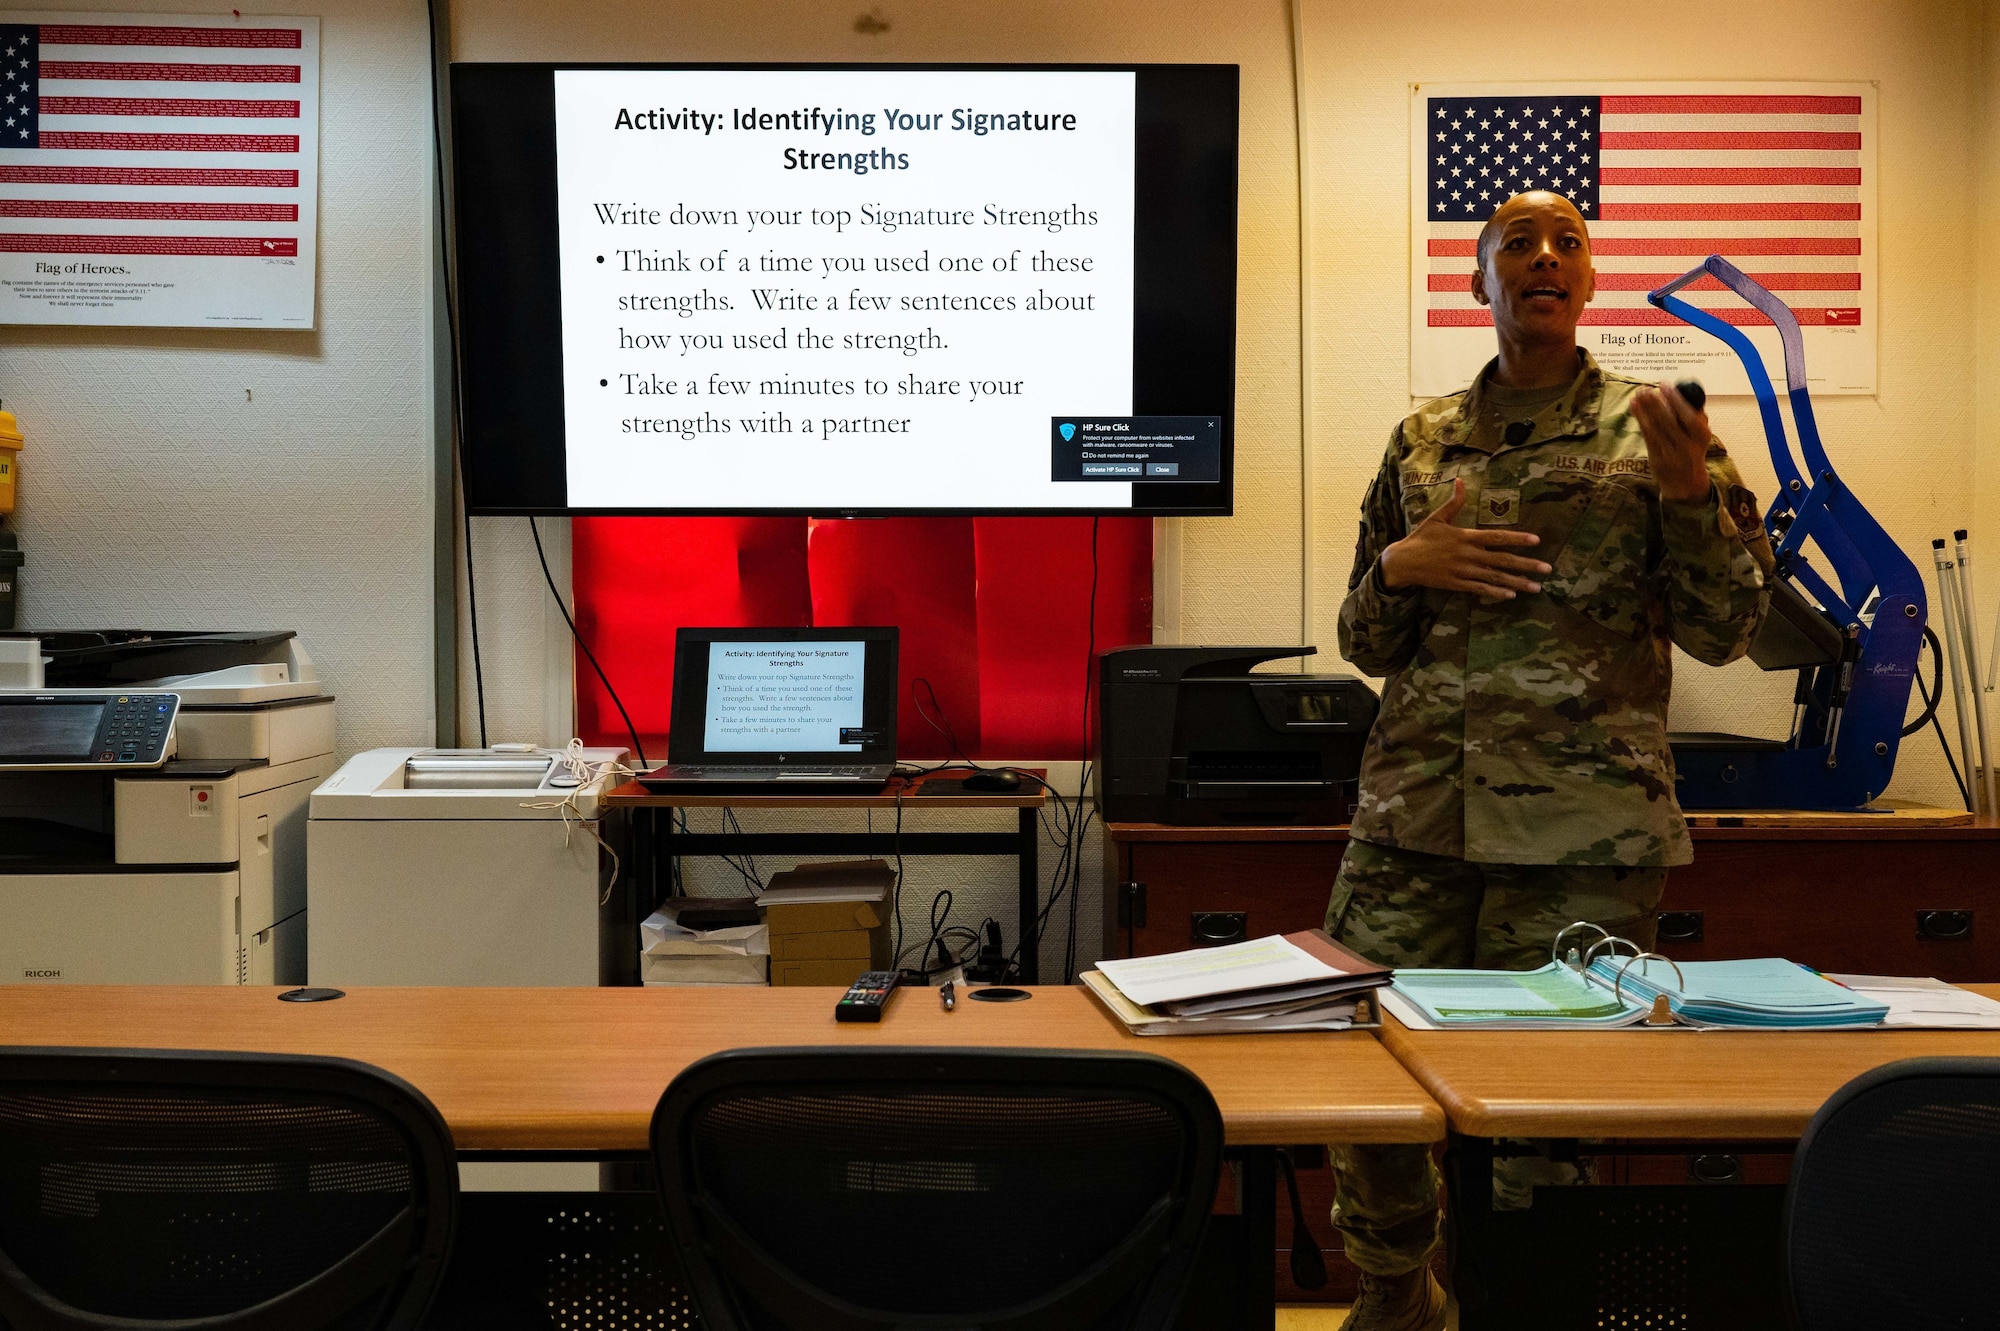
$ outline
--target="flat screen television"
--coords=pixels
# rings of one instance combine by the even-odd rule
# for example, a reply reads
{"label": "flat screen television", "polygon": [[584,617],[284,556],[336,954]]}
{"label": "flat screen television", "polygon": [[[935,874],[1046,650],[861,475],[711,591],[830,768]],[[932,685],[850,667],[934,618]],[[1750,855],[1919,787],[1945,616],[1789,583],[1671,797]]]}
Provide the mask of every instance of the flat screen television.
{"label": "flat screen television", "polygon": [[464,485],[469,511],[486,514],[1223,515],[1232,511],[1238,70],[1230,65],[456,65],[451,69],[451,188]]}

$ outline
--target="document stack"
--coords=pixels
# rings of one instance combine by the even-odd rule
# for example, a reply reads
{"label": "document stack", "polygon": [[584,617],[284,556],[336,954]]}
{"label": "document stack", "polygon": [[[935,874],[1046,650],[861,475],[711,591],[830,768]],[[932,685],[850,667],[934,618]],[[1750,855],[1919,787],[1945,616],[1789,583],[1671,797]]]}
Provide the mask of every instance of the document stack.
{"label": "document stack", "polygon": [[1105,961],[1080,977],[1092,993],[1136,1035],[1186,1035],[1338,1030],[1380,1024],[1374,996],[1390,982],[1391,972],[1335,944],[1323,930],[1312,930],[1229,945],[1147,957]]}
{"label": "document stack", "polygon": [[641,979],[647,985],[766,985],[769,939],[767,926],[762,922],[701,930],[681,927],[677,919],[682,908],[693,903],[691,898],[669,902],[641,923]]}

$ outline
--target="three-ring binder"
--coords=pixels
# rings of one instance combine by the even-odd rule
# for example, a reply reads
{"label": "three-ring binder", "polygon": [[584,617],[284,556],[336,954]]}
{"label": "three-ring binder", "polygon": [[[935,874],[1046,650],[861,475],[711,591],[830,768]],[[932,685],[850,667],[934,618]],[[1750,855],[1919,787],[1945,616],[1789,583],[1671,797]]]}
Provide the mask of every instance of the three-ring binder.
{"label": "three-ring binder", "polygon": [[[1677,962],[1663,954],[1641,948],[1629,939],[1614,935],[1597,924],[1587,921],[1574,921],[1559,932],[1552,943],[1551,962],[1559,962],[1580,974],[1587,983],[1603,988],[1604,980],[1591,969],[1600,951],[1604,951],[1607,957],[1615,957],[1619,945],[1631,949],[1632,954],[1619,969],[1611,985],[1614,1001],[1625,1003],[1622,988],[1625,976],[1633,964],[1658,959],[1672,967],[1682,990],[1686,990],[1686,979]],[[1654,997],[1644,1023],[1650,1026],[1674,1024],[1676,1020],[1668,995],[1662,991]],[[1594,929],[1600,937],[1580,954],[1573,948],[1566,957],[1561,951],[1563,938],[1576,929]]]}

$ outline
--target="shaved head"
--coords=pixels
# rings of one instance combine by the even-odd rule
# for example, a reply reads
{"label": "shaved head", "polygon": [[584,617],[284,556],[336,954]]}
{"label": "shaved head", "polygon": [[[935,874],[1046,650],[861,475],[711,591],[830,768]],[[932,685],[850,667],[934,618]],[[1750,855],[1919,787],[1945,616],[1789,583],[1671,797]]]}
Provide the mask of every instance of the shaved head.
{"label": "shaved head", "polygon": [[1485,270],[1509,220],[1523,211],[1554,205],[1571,215],[1587,237],[1588,232],[1581,214],[1567,198],[1551,191],[1534,190],[1516,194],[1502,203],[1483,227],[1478,238],[1476,250],[1478,269]]}
{"label": "shaved head", "polygon": [[1575,377],[1576,330],[1596,289],[1589,236],[1581,214],[1567,198],[1549,191],[1527,191],[1511,197],[1495,211],[1478,240],[1478,266],[1469,276],[1469,293],[1478,304],[1490,308],[1501,355],[1498,383],[1514,387],[1540,387]]}

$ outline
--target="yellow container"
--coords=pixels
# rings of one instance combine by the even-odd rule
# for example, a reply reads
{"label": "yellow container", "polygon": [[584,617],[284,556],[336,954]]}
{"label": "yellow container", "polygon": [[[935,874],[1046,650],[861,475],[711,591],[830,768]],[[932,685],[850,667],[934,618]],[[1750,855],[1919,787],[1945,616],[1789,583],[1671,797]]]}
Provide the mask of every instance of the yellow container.
{"label": "yellow container", "polygon": [[24,440],[15,417],[11,412],[0,410],[0,515],[12,514],[16,505],[18,466],[18,456],[24,445]]}

